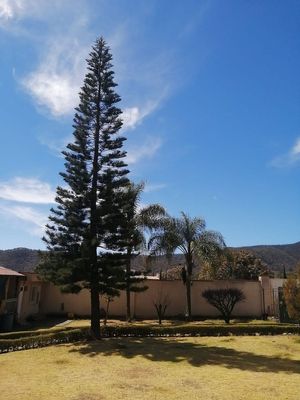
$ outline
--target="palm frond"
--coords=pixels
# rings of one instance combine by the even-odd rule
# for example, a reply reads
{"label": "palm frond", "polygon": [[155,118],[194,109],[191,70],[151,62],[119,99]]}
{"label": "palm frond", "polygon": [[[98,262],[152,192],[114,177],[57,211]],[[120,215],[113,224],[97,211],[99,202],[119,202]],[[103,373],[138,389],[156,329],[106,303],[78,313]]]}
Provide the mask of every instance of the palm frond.
{"label": "palm frond", "polygon": [[165,209],[164,208],[164,207],[159,204],[152,204],[142,208],[138,213],[136,217],[136,224],[150,231],[161,228],[164,224],[164,219],[167,218],[167,214]]}
{"label": "palm frond", "polygon": [[225,244],[223,236],[219,232],[213,231],[204,231],[200,237],[194,242],[194,250],[197,257],[204,261],[208,261],[209,262],[215,260],[219,258],[223,252],[225,248]]}

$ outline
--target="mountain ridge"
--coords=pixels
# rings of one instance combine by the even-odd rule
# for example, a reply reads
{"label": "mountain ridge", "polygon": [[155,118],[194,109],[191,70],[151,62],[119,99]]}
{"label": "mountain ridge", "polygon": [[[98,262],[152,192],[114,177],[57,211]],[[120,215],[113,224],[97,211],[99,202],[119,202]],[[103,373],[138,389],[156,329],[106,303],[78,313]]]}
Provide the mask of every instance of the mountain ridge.
{"label": "mountain ridge", "polygon": [[[253,253],[269,266],[270,269],[275,272],[282,272],[285,266],[286,272],[293,271],[298,263],[300,263],[300,242],[296,242],[291,244],[269,245],[262,245],[235,247],[229,247],[234,250],[245,250]],[[19,247],[17,248],[4,250],[0,250],[0,266],[1,266],[15,270],[19,272],[33,272],[38,263],[41,251],[38,250]],[[172,266],[185,262],[181,254],[175,254],[170,262],[163,256],[159,256],[154,260],[149,267],[153,273],[164,271]],[[139,256],[133,260],[133,268],[138,269],[143,269],[147,268],[145,257]]]}

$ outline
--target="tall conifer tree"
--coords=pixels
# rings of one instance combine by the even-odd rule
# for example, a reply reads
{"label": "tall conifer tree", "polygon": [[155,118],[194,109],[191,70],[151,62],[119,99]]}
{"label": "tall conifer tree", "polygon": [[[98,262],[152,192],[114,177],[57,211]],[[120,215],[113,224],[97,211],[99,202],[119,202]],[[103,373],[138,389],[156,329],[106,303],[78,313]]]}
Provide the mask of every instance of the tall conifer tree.
{"label": "tall conifer tree", "polygon": [[122,149],[125,138],[118,134],[122,124],[121,111],[116,105],[120,100],[114,89],[116,85],[111,63],[112,55],[103,38],[99,38],[95,43],[87,61],[87,73],[79,95],[80,101],[75,113],[73,127],[74,139],[63,153],[65,160],[65,171],[61,174],[67,186],[57,188],[56,208],[52,209],[44,240],[49,251],[42,261],[38,269],[40,275],[60,286],[64,291],[77,292],[85,287],[90,289],[91,297],[91,330],[96,338],[100,337],[100,308],[99,293],[105,293],[106,287],[109,293],[113,289],[111,283],[117,281],[121,271],[120,267],[122,246],[122,230],[120,214],[125,204],[124,188],[129,182],[127,177],[128,171],[123,160],[126,154]]}

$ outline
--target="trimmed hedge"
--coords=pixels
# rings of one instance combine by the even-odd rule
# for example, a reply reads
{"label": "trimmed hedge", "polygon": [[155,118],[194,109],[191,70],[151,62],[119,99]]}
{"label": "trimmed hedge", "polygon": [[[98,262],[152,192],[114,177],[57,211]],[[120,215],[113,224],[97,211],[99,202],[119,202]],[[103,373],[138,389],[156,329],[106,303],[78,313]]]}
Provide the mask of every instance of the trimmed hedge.
{"label": "trimmed hedge", "polygon": [[[219,326],[213,325],[185,326],[138,326],[130,325],[101,327],[102,337],[106,338],[113,337],[176,337],[211,336],[222,336],[263,335],[300,334],[300,327],[296,325],[247,325],[243,324],[231,325],[224,325]],[[5,339],[1,334],[0,345],[0,353],[36,348],[62,343],[69,343],[84,340],[91,340],[90,329],[86,328],[72,328],[61,330],[56,330],[51,332],[39,331],[36,336],[32,331],[29,336],[17,337],[6,335]]]}
{"label": "trimmed hedge", "polygon": [[3,339],[16,339],[28,337],[33,337],[46,335],[50,333],[57,333],[74,330],[76,328],[72,327],[59,327],[59,328],[31,330],[19,331],[14,331],[10,332],[0,333],[0,340]]}
{"label": "trimmed hedge", "polygon": [[233,335],[237,336],[248,335],[275,335],[287,333],[295,334],[299,334],[300,330],[299,326],[293,325],[244,325],[240,324],[234,325],[229,325],[225,324],[220,326],[212,325],[186,326],[159,326],[155,327],[141,326],[108,326],[102,329],[102,333],[104,337],[150,337],[173,336],[228,336]]}
{"label": "trimmed hedge", "polygon": [[56,332],[46,334],[46,333],[35,336],[29,336],[18,338],[0,339],[0,353],[37,348],[43,347],[54,344],[74,342],[82,340],[90,339],[89,329],[85,328],[80,329],[75,329]]}

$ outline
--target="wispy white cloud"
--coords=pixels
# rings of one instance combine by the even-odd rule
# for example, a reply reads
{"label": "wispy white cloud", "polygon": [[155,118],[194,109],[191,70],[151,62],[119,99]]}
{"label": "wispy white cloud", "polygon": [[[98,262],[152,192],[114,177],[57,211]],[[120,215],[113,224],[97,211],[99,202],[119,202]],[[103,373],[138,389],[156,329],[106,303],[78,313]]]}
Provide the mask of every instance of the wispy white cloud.
{"label": "wispy white cloud", "polygon": [[[16,23],[23,19],[28,17],[38,19],[47,19],[54,14],[60,9],[62,4],[61,0],[0,0],[0,24],[12,23]],[[73,2],[70,0],[64,0],[64,8],[70,7]]]}
{"label": "wispy white cloud", "polygon": [[144,190],[145,193],[149,193],[151,192],[160,190],[166,188],[167,185],[163,183],[159,183],[161,184],[146,184]]}
{"label": "wispy white cloud", "polygon": [[290,152],[292,156],[298,160],[299,160],[300,156],[300,138],[297,138],[297,139],[295,143]]}
{"label": "wispy white cloud", "polygon": [[122,114],[123,126],[125,129],[128,128],[133,128],[137,125],[140,120],[141,122],[141,113],[139,108],[137,107],[132,107],[130,108],[125,108]]}
{"label": "wispy white cloud", "polygon": [[294,144],[288,152],[284,154],[274,158],[270,163],[271,166],[279,168],[289,167],[293,166],[299,162],[300,160],[300,137],[298,137],[295,142]]}
{"label": "wispy white cloud", "polygon": [[53,155],[58,157],[61,158],[63,157],[62,152],[64,150],[65,150],[67,145],[73,141],[73,136],[71,135],[63,135],[58,137],[53,135],[52,136],[48,134],[49,135],[42,135],[38,136],[38,139],[40,143],[41,144],[48,147],[48,148]]}
{"label": "wispy white cloud", "polygon": [[[124,129],[134,129],[149,115],[155,112],[182,80],[174,79],[174,67],[178,62],[178,55],[176,51],[176,46],[163,47],[158,46],[155,52],[145,52],[145,43],[140,39],[143,21],[149,16],[149,9],[155,5],[144,4],[137,7],[137,13],[128,15],[125,5],[120,4],[119,8],[112,7],[109,1],[102,0],[97,3],[98,7],[87,0],[77,0],[75,5],[73,0],[0,0],[0,28],[4,24],[18,26],[23,28],[19,32],[31,31],[32,44],[36,45],[39,58],[38,65],[21,79],[24,88],[34,100],[40,110],[46,109],[52,117],[60,117],[73,114],[74,108],[78,103],[78,95],[85,70],[85,60],[88,55],[91,42],[95,36],[94,29],[90,23],[97,13],[97,23],[113,51],[116,74],[124,101],[122,105],[123,109]],[[200,23],[206,11],[208,1],[195,8],[193,17],[188,19],[184,31],[186,36]],[[45,29],[36,36],[34,29],[34,24],[23,24],[26,19],[43,21]],[[114,25],[107,22],[114,19]]]}
{"label": "wispy white cloud", "polygon": [[78,103],[79,99],[78,94],[84,76],[85,66],[85,60],[89,48],[84,46],[76,40],[68,38],[63,38],[59,40],[50,41],[47,47],[47,51],[39,66],[27,76],[22,81],[23,86],[33,98],[39,106],[45,107],[53,116],[58,117],[74,113],[74,108]]}
{"label": "wispy white cloud", "polygon": [[157,110],[160,105],[162,102],[165,95],[161,95],[155,100],[149,101],[144,105],[140,106],[136,106],[128,108],[125,108],[122,114],[123,124],[123,128],[126,129],[133,129],[137,127],[147,116],[151,114],[156,110]]}
{"label": "wispy white cloud", "polygon": [[127,159],[126,161],[130,164],[134,164],[146,158],[152,158],[162,146],[162,142],[161,138],[157,137],[148,137],[144,143],[138,146],[138,145],[135,146],[128,149],[127,154]]}
{"label": "wispy white cloud", "polygon": [[[72,0],[0,0],[0,27],[18,35],[27,35],[32,45],[36,46],[39,58],[38,65],[30,72],[21,78],[17,78],[25,89],[34,100],[40,110],[46,109],[55,118],[74,113],[74,108],[78,103],[78,95],[85,71],[85,59],[89,52],[91,39],[87,26],[89,15],[85,0],[78,0],[75,7]],[[33,21],[42,21],[45,29],[37,34],[34,29],[34,24],[26,24],[26,19]],[[20,74],[16,70],[15,77]]]}
{"label": "wispy white cloud", "polygon": [[36,236],[41,237],[44,231],[47,220],[47,216],[44,214],[32,208],[33,207],[14,205],[4,205],[0,204],[0,213],[4,214],[7,217],[15,219],[20,221],[20,220],[26,223],[25,226],[26,231]]}
{"label": "wispy white cloud", "polygon": [[12,3],[14,2],[9,3],[9,0],[1,0],[0,3],[0,19],[7,20],[13,17],[14,13],[14,9]]}
{"label": "wispy white cloud", "polygon": [[55,116],[60,116],[68,114],[75,106],[77,102],[77,86],[73,84],[72,79],[66,74],[59,74],[54,71],[50,71],[47,67],[44,71],[43,67],[28,76],[23,82],[24,86],[37,102],[38,105],[44,106]]}
{"label": "wispy white cloud", "polygon": [[[30,33],[31,45],[35,46],[38,56],[37,65],[22,77],[23,71],[16,70],[15,78],[34,101],[38,111],[45,112],[51,117],[60,118],[67,116],[72,116],[79,100],[78,94],[86,71],[86,59],[90,50],[91,43],[95,38],[93,29],[90,25],[92,10],[90,3],[85,0],[78,0],[75,8],[72,0],[54,0],[50,2],[46,0],[0,0],[0,27],[16,26],[20,28],[19,34],[23,32]],[[107,2],[101,1],[102,12],[99,16],[99,23],[101,27],[101,33],[105,36],[114,56],[114,67],[116,74],[116,80],[119,84],[118,90],[123,99],[121,104],[124,130],[133,130],[140,126],[146,118],[156,112],[173,91],[170,82],[175,82],[172,70],[174,59],[170,56],[172,52],[160,49],[152,54],[145,53],[144,45],[138,40],[136,29],[130,16],[124,18],[120,10],[114,17],[117,22],[113,26],[107,23],[112,9]],[[150,157],[157,152],[161,144],[158,139],[147,140],[139,148],[135,146],[129,150],[128,162],[135,163],[143,157]],[[59,154],[69,140],[70,136],[52,137],[43,137],[39,136],[40,142],[48,146],[52,152]],[[38,35],[34,35],[34,24],[22,23],[28,19],[42,21],[46,29]]]}
{"label": "wispy white cloud", "polygon": [[32,0],[0,0],[0,21],[5,22],[18,18],[22,17],[28,13],[35,13],[36,11],[37,2]]}
{"label": "wispy white cloud", "polygon": [[55,192],[51,188],[49,184],[34,178],[29,178],[17,177],[7,182],[0,182],[0,198],[6,200],[36,204],[49,204],[54,203],[55,196]]}
{"label": "wispy white cloud", "polygon": [[[22,23],[25,18],[38,19],[43,19],[48,28],[41,32],[41,38],[31,37],[32,41],[36,44],[39,56],[39,61],[37,66],[20,80],[23,87],[33,99],[40,110],[46,109],[50,115],[57,118],[74,114],[74,108],[78,103],[78,93],[82,84],[86,66],[86,59],[90,50],[91,43],[95,38],[93,30],[89,25],[91,12],[91,5],[85,0],[78,0],[75,8],[72,0],[51,0],[0,0],[0,27],[3,21],[9,20],[11,25],[19,26],[21,33],[33,29]],[[169,91],[169,82],[167,78],[170,62],[167,58],[166,52],[157,52],[156,56],[145,56],[144,46],[141,47],[136,37],[136,31],[130,17],[125,20],[121,13],[114,16],[118,23],[112,26],[107,24],[111,11],[107,2],[102,2],[103,13],[99,14],[99,23],[113,53],[117,80],[120,85],[121,94],[124,99],[122,103],[124,125],[124,129],[134,129],[143,121],[145,117],[156,111],[166,98]],[[140,60],[134,64],[132,60]]]}
{"label": "wispy white cloud", "polygon": [[[22,79],[22,84],[25,89],[33,98],[38,106],[45,108],[55,117],[60,117],[73,114],[79,100],[78,94],[83,81],[86,68],[86,58],[90,49],[90,44],[83,43],[78,40],[71,39],[69,36],[59,40],[56,38],[50,41],[47,47],[47,51],[38,67],[28,75]],[[122,115],[123,121],[123,129],[134,129],[149,115],[156,111],[167,96],[168,91],[161,88],[159,95],[155,95],[149,92],[147,93],[151,100],[137,94],[132,101],[133,105],[129,107],[125,107]],[[153,76],[149,78],[154,85],[156,78]],[[123,79],[128,79],[124,75]]]}

